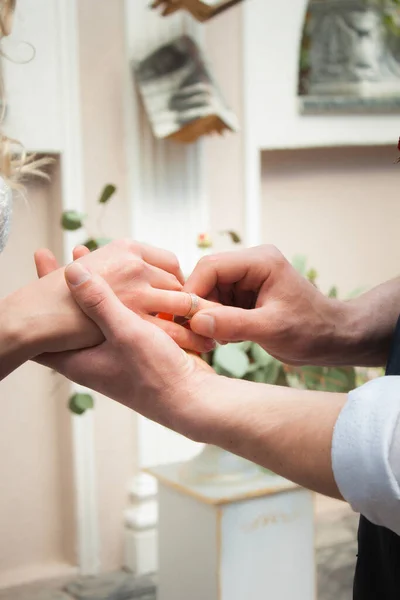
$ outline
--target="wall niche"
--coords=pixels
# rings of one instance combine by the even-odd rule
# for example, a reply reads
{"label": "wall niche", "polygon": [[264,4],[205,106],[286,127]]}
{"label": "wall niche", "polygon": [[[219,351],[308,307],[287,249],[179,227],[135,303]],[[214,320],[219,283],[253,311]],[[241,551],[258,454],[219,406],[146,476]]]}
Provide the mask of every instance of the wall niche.
{"label": "wall niche", "polygon": [[351,114],[355,112],[368,113],[400,113],[400,13],[393,0],[311,0],[307,9],[301,41],[298,89],[301,112],[306,114],[331,113]]}

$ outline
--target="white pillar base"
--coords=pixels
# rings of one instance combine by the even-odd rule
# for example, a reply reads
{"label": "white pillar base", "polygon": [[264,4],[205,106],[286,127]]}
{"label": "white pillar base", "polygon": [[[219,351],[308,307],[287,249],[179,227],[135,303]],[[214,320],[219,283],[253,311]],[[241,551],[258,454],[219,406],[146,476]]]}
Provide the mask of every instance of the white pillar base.
{"label": "white pillar base", "polygon": [[130,491],[132,506],[125,511],[125,548],[124,565],[126,569],[139,576],[158,572],[158,545],[157,526],[158,518],[157,485],[155,478],[140,472],[134,479]]}
{"label": "white pillar base", "polygon": [[257,600],[263,598],[278,600],[316,600],[313,514],[313,494],[275,475],[264,474],[250,481],[226,485],[181,483],[182,464],[162,466],[148,470],[159,480],[159,547],[158,600]]}
{"label": "white pillar base", "polygon": [[125,538],[125,568],[137,576],[155,573],[158,571],[158,540],[157,529],[155,529],[144,531],[137,531],[126,529],[124,534]]}

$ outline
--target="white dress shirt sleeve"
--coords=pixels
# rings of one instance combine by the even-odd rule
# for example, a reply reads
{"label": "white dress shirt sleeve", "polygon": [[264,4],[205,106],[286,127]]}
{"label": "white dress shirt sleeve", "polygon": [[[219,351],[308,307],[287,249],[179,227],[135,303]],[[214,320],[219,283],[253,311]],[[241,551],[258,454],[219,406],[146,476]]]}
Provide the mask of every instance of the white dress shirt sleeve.
{"label": "white dress shirt sleeve", "polygon": [[400,536],[400,376],[388,376],[373,380],[349,393],[348,399],[339,416],[334,429],[332,444],[332,463],[335,480],[344,499],[352,506],[353,510],[362,514],[372,523],[384,526]]}

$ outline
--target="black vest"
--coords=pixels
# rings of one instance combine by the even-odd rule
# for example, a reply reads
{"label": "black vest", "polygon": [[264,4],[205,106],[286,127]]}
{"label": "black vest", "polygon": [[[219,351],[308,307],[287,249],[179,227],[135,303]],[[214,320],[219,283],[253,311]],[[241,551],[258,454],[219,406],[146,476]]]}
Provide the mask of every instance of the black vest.
{"label": "black vest", "polygon": [[[374,525],[368,521],[365,517],[361,516],[359,525],[358,538],[358,557],[355,575],[353,600],[400,600],[400,537],[386,528]],[[400,319],[398,320],[386,371],[386,375],[400,375]]]}

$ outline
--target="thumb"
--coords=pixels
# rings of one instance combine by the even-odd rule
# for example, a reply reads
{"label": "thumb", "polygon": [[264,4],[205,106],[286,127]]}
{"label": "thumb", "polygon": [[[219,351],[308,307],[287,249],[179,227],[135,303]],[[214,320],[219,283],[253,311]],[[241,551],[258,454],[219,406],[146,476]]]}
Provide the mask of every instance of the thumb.
{"label": "thumb", "polygon": [[113,337],[118,330],[123,331],[129,318],[133,319],[137,316],[127,309],[119,300],[111,288],[104,279],[97,275],[92,275],[88,269],[79,262],[74,262],[67,266],[65,270],[65,277],[67,284],[74,299],[83,312],[95,323],[103,333],[106,338]]}
{"label": "thumb", "polygon": [[203,336],[222,341],[239,341],[246,340],[255,342],[261,333],[259,309],[254,309],[250,310],[226,306],[222,306],[217,308],[204,310],[197,312],[192,318],[190,324],[192,331]]}

